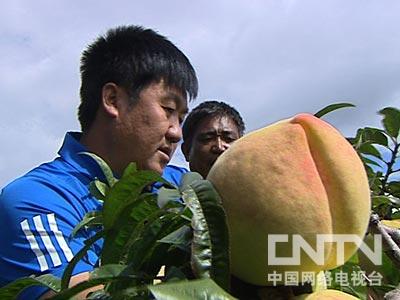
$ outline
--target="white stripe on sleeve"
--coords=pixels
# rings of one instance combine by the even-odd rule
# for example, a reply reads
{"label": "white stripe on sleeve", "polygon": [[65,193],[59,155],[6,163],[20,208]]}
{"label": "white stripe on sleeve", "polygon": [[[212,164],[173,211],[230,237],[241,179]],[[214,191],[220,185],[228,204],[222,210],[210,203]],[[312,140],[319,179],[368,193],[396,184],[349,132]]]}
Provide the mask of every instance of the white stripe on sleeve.
{"label": "white stripe on sleeve", "polygon": [[53,214],[48,214],[47,217],[51,231],[55,234],[56,239],[62,250],[68,262],[72,260],[73,256],[73,254],[64,237],[61,231],[59,231],[55,218],[54,214],[52,213]]}
{"label": "white stripe on sleeve", "polygon": [[28,241],[30,245],[30,247],[36,256],[39,264],[40,266],[41,271],[45,271],[49,269],[48,265],[44,256],[44,255],[40,249],[38,244],[34,236],[29,228],[29,225],[27,220],[26,219],[20,223],[22,229],[24,233],[26,238]]}
{"label": "white stripe on sleeve", "polygon": [[43,225],[40,215],[37,215],[33,217],[33,220],[37,231],[40,235],[44,245],[47,251],[50,255],[50,257],[53,263],[53,266],[57,266],[61,265],[61,262],[60,257],[51,240],[48,234]]}

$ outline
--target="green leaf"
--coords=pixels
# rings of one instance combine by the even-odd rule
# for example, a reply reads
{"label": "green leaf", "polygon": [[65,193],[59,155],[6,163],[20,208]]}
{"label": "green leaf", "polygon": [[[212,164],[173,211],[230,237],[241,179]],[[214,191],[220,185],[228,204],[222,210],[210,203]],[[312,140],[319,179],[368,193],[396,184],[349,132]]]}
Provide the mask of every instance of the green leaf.
{"label": "green leaf", "polygon": [[373,144],[377,144],[388,147],[388,139],[383,130],[381,129],[369,127],[365,127],[363,130],[363,142],[367,142]]}
{"label": "green leaf", "polygon": [[203,180],[203,178],[199,173],[195,172],[187,172],[189,173],[185,173],[182,177],[181,182],[179,189],[181,192],[185,190],[188,186],[194,182],[199,180]]}
{"label": "green leaf", "polygon": [[150,293],[147,289],[146,286],[137,285],[133,286],[127,286],[121,288],[112,293],[113,296],[111,298],[107,298],[101,297],[94,300],[147,300],[152,299],[154,298],[150,298]]}
{"label": "green leaf", "polygon": [[219,285],[224,289],[229,290],[229,239],[228,230],[225,213],[222,207],[220,198],[210,182],[206,180],[198,180],[191,183],[183,192],[183,199],[193,213],[192,222],[193,233],[192,248],[192,265],[194,273],[201,278],[206,278],[211,277]]}
{"label": "green leaf", "polygon": [[104,228],[107,230],[110,229],[120,216],[120,213],[126,209],[128,205],[129,205],[137,199],[145,187],[155,182],[164,182],[165,180],[157,173],[153,171],[138,171],[134,163],[130,163],[124,171],[124,173],[120,180],[108,191],[106,199],[104,200],[103,211]]}
{"label": "green leaf", "polygon": [[168,203],[173,201],[175,202],[179,202],[181,197],[181,195],[178,189],[173,189],[162,187],[158,190],[157,201],[159,207],[162,208]]}
{"label": "green leaf", "polygon": [[5,300],[10,300],[14,299],[26,288],[33,286],[44,286],[56,292],[60,291],[60,279],[50,274],[44,274],[46,275],[27,277],[18,279],[5,286],[0,289],[0,299]]}
{"label": "green leaf", "polygon": [[400,198],[400,181],[392,181],[387,184],[388,191],[389,189],[390,194],[396,197]]}
{"label": "green leaf", "polygon": [[[143,222],[135,229],[135,233],[130,238],[130,239],[134,238],[133,243],[129,242],[126,247],[129,253],[127,251],[127,260],[133,268],[137,269],[141,266],[145,264],[152,270],[159,269],[162,263],[165,258],[165,251],[170,246],[157,242],[161,239],[188,223],[188,222],[180,217],[180,214],[173,212],[166,212],[160,210],[147,217],[145,222]],[[161,249],[164,253],[152,253],[156,250]]]}
{"label": "green leaf", "polygon": [[101,259],[104,264],[121,262],[123,254],[127,251],[126,245],[128,242],[138,230],[136,228],[139,224],[144,225],[144,221],[151,215],[160,210],[159,209],[155,200],[156,195],[146,193],[141,195],[140,196],[129,201],[124,210],[120,210],[118,215],[114,216],[116,221],[113,225],[113,227],[107,230],[103,245],[103,249],[101,255]]}
{"label": "green leaf", "polygon": [[171,282],[173,281],[186,280],[186,277],[184,273],[178,268],[174,266],[173,266],[169,268],[168,268],[167,272],[165,275],[165,281],[169,281]]}
{"label": "green leaf", "polygon": [[382,166],[378,163],[377,162],[372,160],[365,157],[362,157],[362,160],[364,164],[366,164],[376,166],[382,168]]}
{"label": "green leaf", "polygon": [[[367,300],[367,287],[362,285],[357,282],[352,280],[352,274],[360,274],[362,271],[359,265],[352,260],[350,260],[343,265],[339,267],[329,271],[330,277],[332,279],[331,284],[327,287],[330,289],[334,289],[339,290],[343,292],[351,294],[359,299]],[[340,280],[340,278],[347,278],[347,283]]]}
{"label": "green leaf", "polygon": [[[163,210],[158,209],[148,216],[134,228],[132,233],[125,245],[120,255],[121,257],[120,261],[125,262],[129,265],[129,269],[135,272],[142,271],[146,274],[148,279],[144,278],[141,280],[148,280],[154,278],[162,265],[167,263],[168,259],[167,255],[167,251],[170,247],[170,245],[156,242],[157,241],[180,227],[187,222],[176,213],[163,211]],[[124,287],[125,285],[117,284],[109,287],[109,291],[117,291]],[[132,285],[138,284],[141,282],[132,283]]]}
{"label": "green leaf", "polygon": [[320,110],[316,113],[313,115],[315,116],[319,118],[320,118],[325,115],[335,110],[347,107],[355,107],[355,105],[350,103],[335,103],[337,104],[332,104],[327,106]]}
{"label": "green leaf", "polygon": [[383,115],[384,117],[382,121],[384,127],[387,133],[392,137],[396,139],[398,138],[400,127],[400,110],[397,109],[392,107],[387,107],[379,111],[379,114]]}
{"label": "green leaf", "polygon": [[400,210],[395,212],[392,214],[392,219],[395,220],[400,219]]}
{"label": "green leaf", "polygon": [[89,190],[91,194],[99,200],[104,200],[106,196],[109,186],[106,184],[97,179],[96,179],[89,184]]}
{"label": "green leaf", "polygon": [[191,230],[189,226],[184,225],[161,239],[157,242],[171,244],[181,248],[186,249],[188,245],[190,245],[191,241],[191,237],[192,235]]}
{"label": "green leaf", "polygon": [[[96,269],[92,272],[90,274],[89,280],[80,283],[70,288],[66,289],[62,291],[49,299],[54,300],[63,300],[68,299],[89,288],[100,285],[121,280],[121,281],[129,279],[138,278],[139,276],[135,274],[124,274],[124,271],[127,267],[123,265],[116,265],[110,264],[108,265],[102,266]],[[101,287],[98,288],[101,289]]]}
{"label": "green leaf", "polygon": [[388,196],[374,196],[373,198],[372,196],[372,201],[373,207],[375,207],[383,205],[391,205],[391,201]]}
{"label": "green leaf", "polygon": [[188,300],[199,299],[222,300],[230,300],[237,299],[227,293],[221,288],[211,279],[199,279],[201,280],[184,281],[154,285],[148,286],[148,288],[156,299],[161,300]]}
{"label": "green leaf", "polygon": [[363,153],[361,154],[371,155],[378,158],[382,160],[382,157],[380,153],[373,145],[367,143],[363,143],[358,149],[358,152]]}
{"label": "green leaf", "polygon": [[382,255],[382,265],[381,270],[383,277],[386,282],[390,284],[397,285],[400,283],[400,273],[399,271],[393,263],[391,259],[389,258],[385,252],[383,252]]}
{"label": "green leaf", "polygon": [[81,222],[77,225],[76,225],[71,234],[69,238],[70,239],[74,238],[77,233],[83,228],[86,227],[97,226],[101,226],[102,224],[102,212],[100,211],[94,211],[86,214]]}
{"label": "green leaf", "polygon": [[357,131],[356,137],[352,138],[347,138],[349,142],[353,145],[356,150],[362,145],[363,141],[363,133],[364,129],[359,128]]}
{"label": "green leaf", "polygon": [[63,273],[63,275],[61,281],[61,289],[63,290],[68,288],[69,282],[73,271],[77,263],[85,256],[87,252],[95,242],[104,236],[104,231],[99,231],[93,236],[85,241],[85,245],[72,259],[68,264]]}
{"label": "green leaf", "polygon": [[100,157],[93,153],[87,152],[82,152],[78,154],[82,154],[90,156],[93,160],[94,159],[101,169],[107,181],[109,186],[112,187],[118,180],[115,178],[113,173],[111,169],[104,160]]}

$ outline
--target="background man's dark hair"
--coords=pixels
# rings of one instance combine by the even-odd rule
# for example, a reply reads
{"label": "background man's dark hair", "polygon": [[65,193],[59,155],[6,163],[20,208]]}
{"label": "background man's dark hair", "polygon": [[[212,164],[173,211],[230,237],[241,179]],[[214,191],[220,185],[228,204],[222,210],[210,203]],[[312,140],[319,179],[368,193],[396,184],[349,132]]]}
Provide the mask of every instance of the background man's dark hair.
{"label": "background man's dark hair", "polygon": [[182,129],[183,133],[183,137],[184,143],[191,147],[192,139],[197,129],[197,127],[203,119],[207,117],[211,117],[226,116],[232,119],[235,123],[238,129],[240,136],[244,134],[245,129],[245,125],[242,118],[237,110],[231,106],[223,102],[215,101],[205,101],[193,109],[186,118]]}
{"label": "background man's dark hair", "polygon": [[83,131],[88,130],[95,118],[101,100],[102,88],[108,82],[112,82],[126,89],[134,103],[141,91],[153,82],[159,82],[162,78],[167,86],[176,88],[190,99],[197,98],[198,84],[195,72],[187,57],[173,44],[163,36],[150,29],[146,29],[139,26],[122,26],[110,30],[104,35],[96,39],[82,54],[80,70],[81,74],[81,86],[80,90],[81,102],[78,112],[78,116]]}

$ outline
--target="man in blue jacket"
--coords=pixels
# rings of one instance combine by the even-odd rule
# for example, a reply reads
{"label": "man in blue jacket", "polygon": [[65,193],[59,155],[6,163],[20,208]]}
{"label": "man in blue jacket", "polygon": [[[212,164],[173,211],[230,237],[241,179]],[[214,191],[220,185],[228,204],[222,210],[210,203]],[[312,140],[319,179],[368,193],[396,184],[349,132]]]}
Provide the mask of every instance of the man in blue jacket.
{"label": "man in blue jacket", "polygon": [[[32,275],[51,274],[60,277],[69,261],[84,245],[84,241],[96,233],[90,229],[70,241],[68,237],[87,212],[101,209],[101,203],[89,193],[88,184],[97,177],[102,179],[102,174],[96,163],[81,152],[92,152],[104,159],[118,177],[130,162],[136,162],[139,169],[153,170],[161,174],[169,161],[182,135],[181,124],[187,111],[187,101],[196,97],[198,88],[195,71],[186,56],[168,40],[152,30],[134,26],[124,26],[110,30],[87,47],[82,56],[80,69],[81,73],[81,101],[78,112],[82,132],[68,132],[55,161],[43,164],[17,179],[3,189],[0,198],[0,287],[18,278]],[[88,279],[88,274],[98,262],[98,256],[102,246],[100,240],[92,247],[87,260],[81,260],[74,269],[71,286]],[[20,299],[36,299],[50,294],[43,288],[34,287],[26,290]],[[88,291],[78,297],[85,298]]]}

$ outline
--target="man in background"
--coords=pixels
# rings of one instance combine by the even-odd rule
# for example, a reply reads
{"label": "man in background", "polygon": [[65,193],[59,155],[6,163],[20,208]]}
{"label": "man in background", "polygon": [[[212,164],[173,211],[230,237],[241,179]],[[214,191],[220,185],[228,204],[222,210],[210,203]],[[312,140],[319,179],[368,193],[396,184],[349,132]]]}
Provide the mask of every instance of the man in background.
{"label": "man in background", "polygon": [[[207,101],[200,104],[191,111],[185,120],[182,130],[183,132],[183,141],[181,148],[187,162],[189,163],[190,171],[200,173],[205,179],[209,171],[216,160],[221,154],[229,148],[231,144],[242,136],[245,130],[245,125],[242,118],[237,110],[226,103],[217,101]],[[171,165],[168,165],[164,172],[164,177],[172,183],[178,185],[183,174],[189,171],[187,169]]]}
{"label": "man in background", "polygon": [[183,126],[183,138],[182,151],[186,159],[189,163],[190,170],[200,173],[205,179],[210,169],[218,157],[229,148],[231,144],[242,136],[245,130],[245,125],[242,118],[237,110],[231,106],[223,102],[213,101],[207,101],[202,103],[192,110],[186,119]]}

